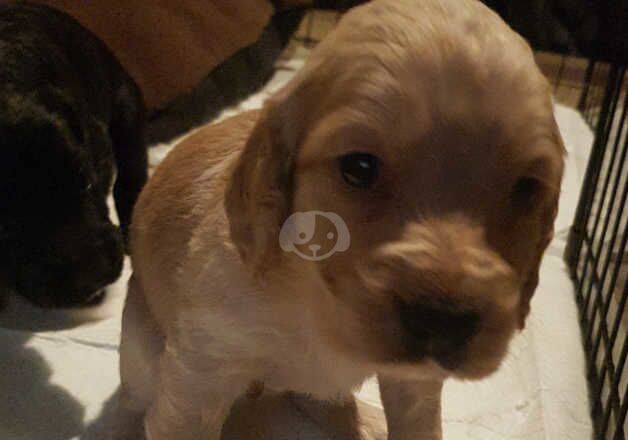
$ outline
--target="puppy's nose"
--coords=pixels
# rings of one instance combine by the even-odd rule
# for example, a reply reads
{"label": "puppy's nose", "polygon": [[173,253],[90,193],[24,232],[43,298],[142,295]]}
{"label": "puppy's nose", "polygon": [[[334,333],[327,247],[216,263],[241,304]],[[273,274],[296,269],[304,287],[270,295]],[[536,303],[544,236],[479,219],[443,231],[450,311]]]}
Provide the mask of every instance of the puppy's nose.
{"label": "puppy's nose", "polygon": [[477,313],[449,309],[433,304],[417,302],[413,303],[406,303],[399,301],[399,307],[400,321],[408,337],[407,346],[409,350],[419,356],[428,356],[434,359],[445,368],[452,370],[458,367],[464,360],[468,343],[478,330],[480,319]]}
{"label": "puppy's nose", "polygon": [[322,248],[321,247],[320,245],[312,244],[307,247],[312,251],[312,252],[314,256],[316,256],[318,251]]}
{"label": "puppy's nose", "polygon": [[121,233],[118,227],[111,224],[104,224],[95,232],[95,236],[92,245],[94,251],[111,260],[117,260],[123,251],[123,243]]}
{"label": "puppy's nose", "polygon": [[84,249],[83,256],[84,260],[82,264],[86,269],[83,279],[83,284],[86,291],[94,292],[109,284],[117,279],[122,269],[124,255],[122,238],[120,232],[112,225],[105,225],[100,230],[91,243]]}

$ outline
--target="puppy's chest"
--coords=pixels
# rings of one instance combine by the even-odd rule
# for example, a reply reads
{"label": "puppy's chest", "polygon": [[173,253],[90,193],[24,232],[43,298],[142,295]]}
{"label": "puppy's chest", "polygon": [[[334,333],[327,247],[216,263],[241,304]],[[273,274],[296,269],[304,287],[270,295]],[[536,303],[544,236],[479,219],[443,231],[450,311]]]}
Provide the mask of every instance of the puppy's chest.
{"label": "puppy's chest", "polygon": [[290,343],[285,345],[286,350],[278,351],[271,362],[263,380],[265,388],[276,392],[292,391],[311,395],[320,399],[332,399],[347,395],[360,386],[371,373],[364,366],[345,358],[341,357],[315,341],[311,341],[295,338]]}
{"label": "puppy's chest", "polygon": [[272,392],[292,391],[312,395],[321,399],[331,399],[348,394],[362,384],[366,378],[372,374],[368,367],[338,354],[321,341],[317,334],[316,317],[309,314],[306,305],[291,303],[271,303],[256,291],[244,285],[235,290],[231,289],[229,294],[216,295],[222,282],[233,289],[233,277],[229,276],[229,281],[213,278],[214,297],[218,297],[211,307],[193,307],[179,321],[196,324],[188,328],[190,339],[186,346],[203,351],[211,361],[219,361],[231,370],[241,370],[240,378],[253,383],[262,382],[264,390]]}

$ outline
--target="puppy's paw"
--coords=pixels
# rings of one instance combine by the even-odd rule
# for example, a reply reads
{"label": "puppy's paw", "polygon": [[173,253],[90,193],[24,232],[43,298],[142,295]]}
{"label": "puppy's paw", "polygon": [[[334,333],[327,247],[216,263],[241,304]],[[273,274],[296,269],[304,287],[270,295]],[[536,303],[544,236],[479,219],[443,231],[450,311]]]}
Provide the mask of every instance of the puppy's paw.
{"label": "puppy's paw", "polygon": [[359,420],[359,428],[360,440],[387,440],[388,437],[385,416],[383,410],[358,400],[357,399],[357,404]]}
{"label": "puppy's paw", "polygon": [[137,413],[118,414],[118,417],[114,424],[113,429],[109,438],[111,440],[146,440],[143,420],[144,414],[143,412]]}

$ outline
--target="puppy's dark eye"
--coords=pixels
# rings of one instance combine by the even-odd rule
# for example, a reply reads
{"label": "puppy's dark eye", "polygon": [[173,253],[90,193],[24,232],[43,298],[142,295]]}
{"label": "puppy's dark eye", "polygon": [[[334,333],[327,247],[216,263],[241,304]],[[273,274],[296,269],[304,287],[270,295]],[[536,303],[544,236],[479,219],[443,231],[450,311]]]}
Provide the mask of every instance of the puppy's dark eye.
{"label": "puppy's dark eye", "polygon": [[542,188],[542,183],[537,179],[530,177],[521,177],[516,182],[512,190],[512,198],[513,202],[517,207],[526,208],[530,208],[533,206],[541,192]]}
{"label": "puppy's dark eye", "polygon": [[87,195],[91,193],[94,187],[93,183],[89,182],[84,182],[80,184],[82,185],[82,186],[80,190],[80,194],[83,195]]}
{"label": "puppy's dark eye", "polygon": [[379,162],[377,157],[367,153],[351,153],[340,157],[340,167],[344,180],[349,184],[361,188],[369,188],[373,186],[377,180],[379,173]]}

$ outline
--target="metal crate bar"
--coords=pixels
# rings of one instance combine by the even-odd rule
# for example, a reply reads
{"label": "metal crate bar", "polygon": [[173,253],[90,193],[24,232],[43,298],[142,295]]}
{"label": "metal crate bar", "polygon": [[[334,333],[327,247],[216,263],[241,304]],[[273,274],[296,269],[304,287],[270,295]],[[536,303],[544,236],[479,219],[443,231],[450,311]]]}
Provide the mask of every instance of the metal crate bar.
{"label": "metal crate bar", "polygon": [[565,257],[573,277],[580,314],[583,342],[586,354],[592,414],[596,440],[625,440],[628,399],[628,314],[626,310],[628,299],[628,125],[628,89],[625,67],[614,65],[605,65],[591,61],[585,71],[584,88],[579,104],[579,109],[596,134],[588,165],[573,226],[570,232]]}

